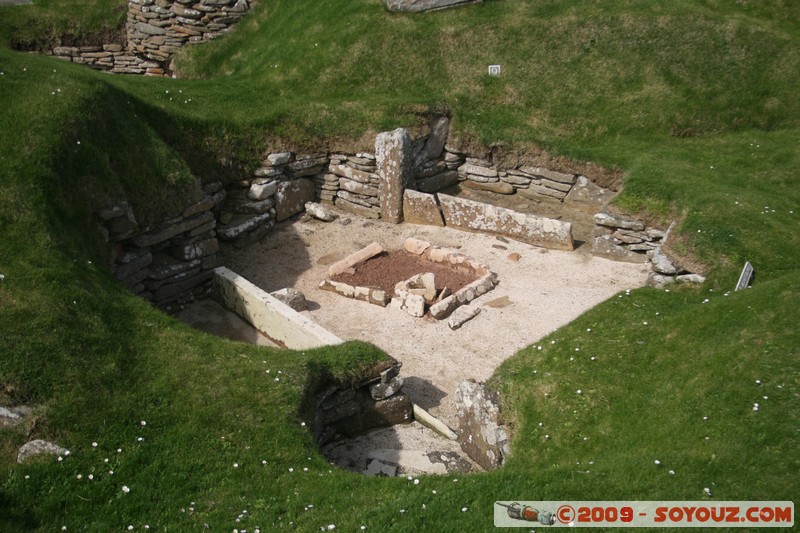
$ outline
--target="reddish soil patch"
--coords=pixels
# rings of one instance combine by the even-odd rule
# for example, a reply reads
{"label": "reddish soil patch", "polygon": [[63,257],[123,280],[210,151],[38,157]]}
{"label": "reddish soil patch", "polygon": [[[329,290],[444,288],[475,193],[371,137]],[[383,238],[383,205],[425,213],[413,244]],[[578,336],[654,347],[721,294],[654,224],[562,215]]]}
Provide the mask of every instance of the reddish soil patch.
{"label": "reddish soil patch", "polygon": [[440,289],[447,288],[451,291],[455,292],[479,278],[475,275],[457,271],[440,263],[436,263],[402,251],[393,251],[383,253],[368,260],[356,266],[354,274],[341,274],[332,278],[333,281],[343,282],[353,286],[358,286],[384,290],[387,295],[394,295],[394,288],[397,283],[408,279],[415,275],[430,272],[434,273],[436,287]]}

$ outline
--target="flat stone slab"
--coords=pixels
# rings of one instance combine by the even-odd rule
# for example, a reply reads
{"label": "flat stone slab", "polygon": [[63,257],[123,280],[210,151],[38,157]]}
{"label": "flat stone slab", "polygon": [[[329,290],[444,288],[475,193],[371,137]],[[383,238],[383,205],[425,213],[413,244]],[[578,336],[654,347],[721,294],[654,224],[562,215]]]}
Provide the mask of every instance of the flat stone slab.
{"label": "flat stone slab", "polygon": [[432,11],[456,7],[462,5],[482,3],[482,0],[384,0],[387,7],[390,11],[402,11],[417,12]]}
{"label": "flat stone slab", "polygon": [[439,199],[446,225],[458,229],[488,233],[505,236],[526,243],[547,248],[572,251],[574,247],[571,224],[567,222],[531,215],[492,205],[447,195],[439,194]]}

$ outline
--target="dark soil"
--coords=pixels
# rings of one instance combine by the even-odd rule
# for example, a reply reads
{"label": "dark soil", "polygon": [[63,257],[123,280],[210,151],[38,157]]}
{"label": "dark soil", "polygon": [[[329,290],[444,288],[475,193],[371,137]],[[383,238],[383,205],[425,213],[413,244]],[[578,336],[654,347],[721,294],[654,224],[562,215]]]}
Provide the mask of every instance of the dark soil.
{"label": "dark soil", "polygon": [[358,286],[384,290],[387,295],[394,295],[394,288],[397,283],[408,279],[417,274],[432,272],[435,276],[435,282],[437,289],[446,288],[453,292],[457,291],[472,282],[479,278],[475,275],[457,271],[443,264],[429,261],[418,256],[401,251],[393,251],[383,253],[357,265],[354,274],[341,274],[332,278],[333,281],[343,282],[353,286]]}

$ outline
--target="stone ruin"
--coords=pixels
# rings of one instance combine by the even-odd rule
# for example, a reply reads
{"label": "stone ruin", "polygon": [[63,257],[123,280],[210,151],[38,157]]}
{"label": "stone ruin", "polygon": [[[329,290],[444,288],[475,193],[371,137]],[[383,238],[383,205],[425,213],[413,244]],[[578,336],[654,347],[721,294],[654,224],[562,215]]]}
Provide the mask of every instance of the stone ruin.
{"label": "stone ruin", "polygon": [[[212,269],[217,268],[220,240],[240,248],[265,237],[277,223],[302,213],[330,221],[336,216],[325,209],[326,204],[363,218],[439,226],[492,234],[549,249],[574,250],[573,223],[495,204],[528,205],[531,212],[543,208],[580,217],[590,229],[586,238],[593,254],[617,261],[650,262],[653,271],[650,284],[657,287],[676,281],[702,281],[702,277],[685,270],[664,248],[670,233],[638,219],[611,211],[609,205],[615,194],[584,175],[533,166],[521,158],[511,165],[493,162],[492,153],[468,154],[449,144],[450,117],[434,115],[427,126],[414,130],[401,129],[377,135],[374,152],[297,154],[292,152],[267,152],[253,174],[232,182],[197,182],[182,209],[165,217],[162,223],[143,227],[126,197],[98,213],[102,233],[112,249],[111,268],[126,287],[168,311],[179,311],[188,301],[208,296]],[[352,288],[352,297],[384,305],[390,301],[388,295]],[[483,202],[457,196],[456,191],[481,190]]]}

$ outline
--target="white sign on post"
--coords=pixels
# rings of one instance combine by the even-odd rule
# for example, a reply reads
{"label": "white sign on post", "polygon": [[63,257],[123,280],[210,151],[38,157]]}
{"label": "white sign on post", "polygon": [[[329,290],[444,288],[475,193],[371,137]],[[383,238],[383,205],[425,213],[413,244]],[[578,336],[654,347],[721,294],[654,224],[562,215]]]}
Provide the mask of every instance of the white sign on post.
{"label": "white sign on post", "polygon": [[735,289],[736,291],[747,288],[750,284],[752,280],[753,274],[753,268],[750,261],[746,262],[739,279]]}
{"label": "white sign on post", "polygon": [[497,64],[499,65],[489,65],[488,68],[488,74],[491,76],[499,76],[501,73],[501,65]]}

